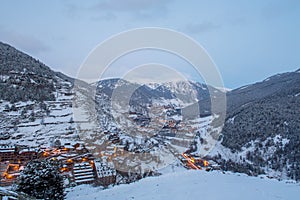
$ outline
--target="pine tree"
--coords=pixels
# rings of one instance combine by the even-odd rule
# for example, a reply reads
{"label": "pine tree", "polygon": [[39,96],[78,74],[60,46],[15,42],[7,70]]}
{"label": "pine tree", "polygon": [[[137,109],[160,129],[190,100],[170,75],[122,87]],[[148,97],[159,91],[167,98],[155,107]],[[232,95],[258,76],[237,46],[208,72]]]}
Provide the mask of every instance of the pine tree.
{"label": "pine tree", "polygon": [[33,122],[35,121],[35,115],[34,111],[32,111],[29,118],[30,121]]}
{"label": "pine tree", "polygon": [[17,191],[25,193],[36,198],[50,200],[60,200],[64,199],[63,178],[59,171],[59,167],[57,163],[52,161],[46,161],[48,160],[41,161],[35,160],[28,163],[18,178],[16,189]]}

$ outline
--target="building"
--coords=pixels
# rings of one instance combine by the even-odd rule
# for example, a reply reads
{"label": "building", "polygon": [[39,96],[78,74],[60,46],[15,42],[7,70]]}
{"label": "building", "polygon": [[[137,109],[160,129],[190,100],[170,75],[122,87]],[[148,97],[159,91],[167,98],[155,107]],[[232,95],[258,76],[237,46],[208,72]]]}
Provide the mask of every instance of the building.
{"label": "building", "polygon": [[[110,167],[110,163],[98,161],[95,161],[95,166],[97,178],[96,181],[97,184],[107,187],[106,186],[116,183],[116,173],[115,169],[111,165]],[[111,164],[112,165],[112,162]]]}
{"label": "building", "polygon": [[22,168],[22,166],[18,164],[11,164],[8,162],[4,163],[1,163],[1,178],[0,185],[3,186],[8,186],[12,184],[16,179],[19,175]]}
{"label": "building", "polygon": [[[12,146],[4,145],[0,146],[0,169],[1,177],[0,186],[7,186],[12,184],[14,180],[18,177],[20,172],[27,163],[32,160],[37,159],[43,160],[44,159],[49,159],[58,161],[61,165],[60,172],[69,179],[69,183],[82,184],[93,184],[95,183],[103,186],[107,186],[116,182],[116,172],[113,167],[106,163],[98,162],[95,166],[94,158],[92,154],[88,152],[84,145],[78,144],[74,145],[70,144],[63,144],[65,145],[58,148],[33,148],[25,146]],[[123,150],[122,146],[118,146],[120,149],[115,146],[110,149],[108,158],[110,160],[118,154],[123,154]]]}
{"label": "building", "polygon": [[19,161],[22,162],[26,162],[30,160],[33,160],[38,158],[38,154],[39,150],[35,148],[31,148],[27,147],[29,148],[24,148],[23,150],[19,151],[18,157],[17,155]]}
{"label": "building", "polygon": [[12,161],[16,159],[16,148],[15,146],[3,145],[4,146],[0,146],[0,161]]}
{"label": "building", "polygon": [[93,165],[93,163],[85,162],[81,162],[83,163],[75,163],[73,169],[72,174],[73,172],[73,181],[77,184],[90,184],[95,182],[95,175]]}

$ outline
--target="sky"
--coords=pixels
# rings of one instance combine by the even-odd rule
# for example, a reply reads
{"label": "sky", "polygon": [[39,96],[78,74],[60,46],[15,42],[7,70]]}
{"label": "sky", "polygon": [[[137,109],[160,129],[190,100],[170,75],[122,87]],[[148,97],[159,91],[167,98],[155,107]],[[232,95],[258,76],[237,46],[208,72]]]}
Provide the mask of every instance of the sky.
{"label": "sky", "polygon": [[[218,68],[226,88],[235,88],[262,80],[274,74],[289,71],[294,71],[300,68],[300,0],[254,0],[250,1],[242,0],[214,0],[210,1],[194,0],[185,1],[177,0],[72,0],[51,0],[46,1],[34,0],[0,0],[1,4],[0,21],[0,41],[7,43],[21,50],[38,59],[55,70],[63,72],[73,77],[77,76],[78,69],[94,48],[111,36],[130,29],[146,27],[158,27],[171,29],[183,33],[197,41],[208,53]],[[169,66],[177,66],[182,74],[193,74],[188,63],[166,52],[148,51],[134,52],[117,60],[112,66],[111,70],[126,72],[137,64],[158,63]]]}

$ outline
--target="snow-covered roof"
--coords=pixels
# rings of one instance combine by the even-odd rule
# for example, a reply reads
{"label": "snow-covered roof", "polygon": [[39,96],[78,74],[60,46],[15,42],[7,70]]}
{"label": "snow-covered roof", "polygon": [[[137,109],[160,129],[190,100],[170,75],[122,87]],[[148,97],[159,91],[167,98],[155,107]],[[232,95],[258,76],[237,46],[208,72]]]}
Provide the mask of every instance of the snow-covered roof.
{"label": "snow-covered roof", "polygon": [[0,145],[0,150],[3,149],[15,149],[15,146],[9,145]]}
{"label": "snow-covered roof", "polygon": [[75,163],[74,166],[74,171],[76,169],[80,169],[91,168],[91,166],[88,162],[84,162],[82,163]]}
{"label": "snow-covered roof", "polygon": [[33,152],[37,153],[39,150],[40,149],[32,148],[28,148],[21,150],[19,153],[19,154],[29,152]]}
{"label": "snow-covered roof", "polygon": [[58,160],[65,160],[66,158],[60,155],[55,158]]}
{"label": "snow-covered roof", "polygon": [[67,154],[61,154],[62,157],[68,158],[72,158],[76,156],[78,156],[78,154],[74,153],[69,153]]}
{"label": "snow-covered roof", "polygon": [[13,152],[16,150],[8,149],[0,149],[0,153],[4,153]]}
{"label": "snow-covered roof", "polygon": [[75,149],[80,150],[81,150],[85,148],[82,146],[80,146]]}
{"label": "snow-covered roof", "polygon": [[94,170],[91,168],[86,168],[84,169],[74,169],[74,174],[83,173],[90,172]]}
{"label": "snow-covered roof", "polygon": [[111,176],[115,176],[116,175],[116,171],[111,167],[110,167],[108,163],[105,163],[100,161],[96,161],[95,164],[97,175],[100,178]]}
{"label": "snow-covered roof", "polygon": [[76,175],[75,180],[80,180],[90,178],[94,178],[94,175],[91,173],[87,174],[84,174]]}
{"label": "snow-covered roof", "polygon": [[7,145],[1,145],[0,148],[0,152],[4,153],[5,151],[5,153],[8,152],[14,152],[15,150],[15,146]]}
{"label": "snow-covered roof", "polygon": [[15,146],[11,145],[0,145],[0,149],[5,148],[15,148]]}

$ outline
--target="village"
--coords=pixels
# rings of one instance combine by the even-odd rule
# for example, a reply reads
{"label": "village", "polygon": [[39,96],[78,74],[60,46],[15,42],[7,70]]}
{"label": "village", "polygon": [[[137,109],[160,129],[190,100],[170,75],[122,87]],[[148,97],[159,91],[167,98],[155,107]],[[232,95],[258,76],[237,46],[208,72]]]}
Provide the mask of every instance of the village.
{"label": "village", "polygon": [[68,143],[66,144],[54,147],[39,147],[17,146],[0,146],[0,173],[1,175],[0,186],[11,186],[29,161],[36,159],[41,160],[47,159],[56,160],[61,165],[60,171],[65,178],[66,182],[66,185],[79,184],[92,184],[104,186],[107,186],[116,182],[116,172],[111,164],[102,159],[95,159],[92,154],[90,154],[83,144],[77,143],[74,144]]}
{"label": "village", "polygon": [[[63,145],[52,147],[39,147],[17,146],[10,146],[6,145],[0,146],[0,171],[1,177],[0,182],[0,186],[11,186],[29,161],[37,159],[40,160],[49,159],[57,161],[61,165],[60,172],[65,178],[65,185],[68,186],[83,184],[89,184],[100,185],[106,187],[112,184],[116,184],[116,179],[117,173],[114,167],[112,160],[117,157],[123,157],[127,155],[124,152],[124,146],[117,145],[118,147],[109,148],[110,151],[102,152],[100,158],[95,158],[83,144],[77,143],[73,144],[67,143]],[[178,158],[186,169],[203,170],[210,171],[212,168],[208,161],[192,155],[187,152],[185,152],[178,156]]]}
{"label": "village", "polygon": [[[65,178],[65,186],[67,187],[82,184],[89,184],[100,185],[106,187],[112,184],[118,184],[117,179],[117,174],[116,165],[120,165],[131,152],[138,153],[142,151],[148,152],[160,142],[169,140],[171,145],[179,146],[182,149],[188,149],[193,138],[187,133],[195,132],[195,129],[190,125],[185,124],[182,120],[181,109],[172,105],[157,106],[159,111],[164,110],[163,115],[154,119],[151,119],[137,112],[132,111],[128,113],[128,119],[138,124],[146,131],[151,131],[152,127],[148,125],[151,120],[155,120],[156,125],[160,123],[161,129],[155,136],[155,140],[151,140],[151,143],[143,147],[137,147],[127,141],[122,141],[118,132],[104,131],[98,134],[91,135],[94,141],[104,137],[107,144],[99,146],[93,143],[92,147],[89,142],[72,142],[56,140],[48,146],[39,145],[35,147],[23,145],[0,145],[0,186],[9,186],[13,184],[28,162],[35,159],[42,160],[56,160],[60,165],[60,172]],[[180,154],[177,150],[175,155],[184,167],[188,169],[203,170],[208,170],[212,169],[210,163],[192,154],[188,150]]]}

